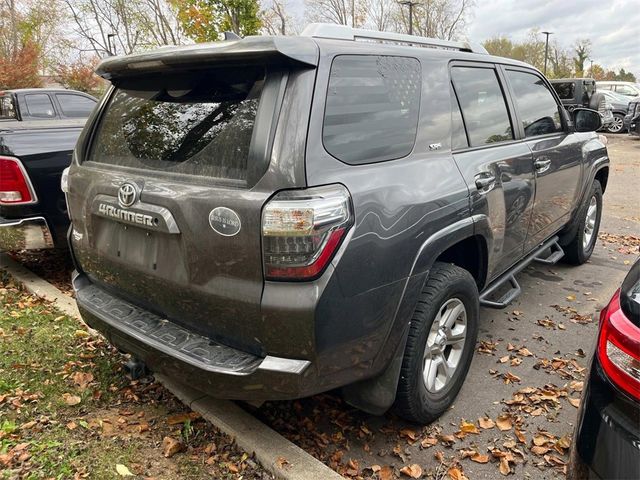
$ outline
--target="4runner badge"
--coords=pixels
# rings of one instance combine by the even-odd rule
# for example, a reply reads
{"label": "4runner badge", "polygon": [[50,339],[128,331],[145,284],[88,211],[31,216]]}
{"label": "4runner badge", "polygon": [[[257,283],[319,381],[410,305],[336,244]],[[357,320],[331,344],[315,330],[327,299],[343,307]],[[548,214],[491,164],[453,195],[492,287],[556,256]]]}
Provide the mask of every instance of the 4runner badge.
{"label": "4runner badge", "polygon": [[214,231],[224,236],[233,236],[240,232],[241,226],[241,222],[237,213],[230,209],[225,207],[217,207],[210,212],[209,217],[209,224]]}

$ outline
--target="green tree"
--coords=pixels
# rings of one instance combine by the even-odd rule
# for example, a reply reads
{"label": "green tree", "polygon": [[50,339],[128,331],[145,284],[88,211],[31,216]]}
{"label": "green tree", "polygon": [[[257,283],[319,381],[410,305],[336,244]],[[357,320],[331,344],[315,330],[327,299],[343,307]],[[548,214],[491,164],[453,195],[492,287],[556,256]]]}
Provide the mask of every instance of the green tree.
{"label": "green tree", "polygon": [[636,78],[634,74],[630,72],[626,72],[624,68],[621,68],[618,74],[615,74],[615,80],[622,81],[632,82],[636,82]]}
{"label": "green tree", "polygon": [[261,26],[259,15],[259,5],[257,0],[172,0],[174,6],[177,10],[178,19],[187,35],[196,42],[217,41],[222,32],[230,31],[240,36],[254,35],[259,33]]}
{"label": "green tree", "polygon": [[591,53],[591,41],[587,39],[581,39],[583,40],[578,40],[574,46],[575,55],[573,59],[574,61],[575,73],[577,77],[582,77],[585,71],[585,67],[584,63],[589,57]]}

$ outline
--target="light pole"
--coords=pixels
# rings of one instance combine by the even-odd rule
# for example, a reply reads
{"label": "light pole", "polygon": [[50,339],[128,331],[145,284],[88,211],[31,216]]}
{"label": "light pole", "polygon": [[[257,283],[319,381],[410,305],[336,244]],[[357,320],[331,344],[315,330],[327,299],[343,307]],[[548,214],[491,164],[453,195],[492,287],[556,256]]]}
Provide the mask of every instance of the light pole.
{"label": "light pole", "polygon": [[413,35],[413,7],[419,3],[417,2],[416,2],[408,0],[404,0],[399,2],[400,5],[407,6],[409,7],[409,35]]}
{"label": "light pole", "polygon": [[552,32],[544,31],[540,33],[547,35],[546,36],[545,49],[544,70],[544,74],[546,77],[547,71],[548,49],[549,40],[549,36],[554,33]]}
{"label": "light pole", "polygon": [[593,59],[590,58],[589,61],[590,59],[590,77],[593,77],[593,63],[594,63]]}
{"label": "light pole", "polygon": [[111,39],[117,35],[113,33],[109,33],[108,35],[107,33],[107,39],[109,55],[113,56],[114,54],[115,56],[115,40],[113,43],[113,48],[112,50]]}

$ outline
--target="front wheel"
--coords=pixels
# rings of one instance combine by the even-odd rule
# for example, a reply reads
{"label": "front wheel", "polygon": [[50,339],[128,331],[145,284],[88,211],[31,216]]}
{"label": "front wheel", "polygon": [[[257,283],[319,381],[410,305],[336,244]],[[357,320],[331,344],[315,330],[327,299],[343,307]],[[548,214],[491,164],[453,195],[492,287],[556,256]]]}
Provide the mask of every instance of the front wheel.
{"label": "front wheel", "polygon": [[578,214],[578,224],[577,231],[574,237],[568,245],[564,247],[566,261],[573,265],[580,265],[586,262],[592,254],[596,243],[601,219],[602,209],[602,190],[599,180],[594,180],[585,204],[581,208]]}
{"label": "front wheel", "polygon": [[399,415],[412,422],[426,424],[436,419],[452,405],[467,375],[474,351],[478,328],[479,306],[478,291],[475,281],[469,272],[455,265],[436,262],[432,268],[411,321],[396,398],[395,409]]}

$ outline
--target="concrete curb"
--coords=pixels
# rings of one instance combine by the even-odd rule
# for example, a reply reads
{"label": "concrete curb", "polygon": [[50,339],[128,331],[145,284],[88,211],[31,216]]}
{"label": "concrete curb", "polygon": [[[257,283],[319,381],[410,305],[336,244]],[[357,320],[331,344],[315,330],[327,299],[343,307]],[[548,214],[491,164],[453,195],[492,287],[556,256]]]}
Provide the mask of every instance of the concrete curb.
{"label": "concrete curb", "polygon": [[[194,389],[176,382],[161,375],[155,375],[156,379],[192,410],[196,411],[220,430],[235,440],[239,447],[249,453],[253,453],[262,466],[280,480],[345,480],[342,476],[258,420],[231,401],[214,399]],[[27,291],[54,303],[56,307],[69,316],[81,319],[75,301],[60,290],[39,277],[5,254],[0,254],[0,268],[4,269],[17,280],[24,284]]]}
{"label": "concrete curb", "polygon": [[161,375],[155,375],[155,378],[193,410],[200,414],[223,432],[235,439],[237,444],[242,450],[254,453],[256,458],[264,468],[273,474],[276,478],[284,480],[345,480],[342,476],[295,445],[245,411],[233,402],[211,398],[189,387],[183,386]]}
{"label": "concrete curb", "polygon": [[36,275],[6,254],[0,252],[0,267],[8,271],[14,278],[22,283],[28,291],[35,295],[46,299],[54,303],[56,307],[64,313],[68,315],[79,319],[80,315],[75,300],[64,293],[56,287]]}

